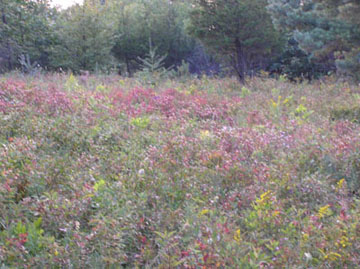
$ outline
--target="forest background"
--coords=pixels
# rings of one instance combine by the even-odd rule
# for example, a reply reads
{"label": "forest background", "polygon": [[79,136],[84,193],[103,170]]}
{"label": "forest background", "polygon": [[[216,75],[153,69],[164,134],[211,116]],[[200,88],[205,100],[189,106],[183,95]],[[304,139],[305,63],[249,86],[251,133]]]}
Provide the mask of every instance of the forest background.
{"label": "forest background", "polygon": [[83,70],[94,72],[110,73],[117,72],[124,76],[132,76],[147,67],[147,63],[152,62],[152,67],[165,70],[184,70],[193,74],[220,75],[236,75],[243,83],[246,76],[252,76],[264,71],[273,76],[286,75],[290,80],[303,79],[312,79],[331,74],[341,75],[356,81],[360,80],[360,33],[359,0],[334,0],[330,1],[312,0],[220,0],[213,1],[201,0],[151,0],[85,0],[82,5],[75,5],[63,10],[56,8],[47,0],[2,0],[0,4],[0,71],[4,73],[16,69],[31,73],[39,71],[70,71],[76,74]]}

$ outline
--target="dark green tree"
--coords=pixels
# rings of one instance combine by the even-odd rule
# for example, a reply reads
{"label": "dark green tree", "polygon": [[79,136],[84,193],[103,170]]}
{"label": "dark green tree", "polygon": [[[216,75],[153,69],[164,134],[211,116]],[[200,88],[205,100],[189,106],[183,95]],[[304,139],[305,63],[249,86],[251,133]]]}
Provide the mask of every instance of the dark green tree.
{"label": "dark green tree", "polygon": [[282,43],[280,35],[274,28],[269,14],[266,11],[267,0],[196,0],[194,9],[191,14],[191,25],[189,29],[192,34],[199,39],[216,54],[226,59],[232,66],[241,82],[245,82],[246,75],[259,68],[263,68],[268,62],[270,57],[278,50]]}
{"label": "dark green tree", "polygon": [[194,40],[189,37],[185,31],[185,22],[188,16],[190,6],[186,3],[167,0],[155,0],[151,1],[141,0],[121,0],[117,1],[106,1],[114,14],[110,16],[115,18],[118,24],[116,32],[117,38],[113,51],[115,57],[121,62],[125,63],[127,72],[131,74],[139,68],[141,64],[137,59],[145,57],[149,50],[149,37],[153,46],[157,48],[157,52],[161,55],[168,55],[165,60],[165,66],[177,65],[190,54],[195,44]]}
{"label": "dark green tree", "polygon": [[51,65],[55,68],[59,68],[68,69],[77,72],[84,70],[94,71],[98,67],[105,67],[112,63],[111,50],[113,48],[115,39],[114,28],[115,28],[106,14],[107,10],[99,1],[86,1],[82,6],[76,5],[62,12],[54,25],[54,30],[57,40],[56,44],[51,49]]}
{"label": "dark green tree", "polygon": [[328,71],[336,69],[340,73],[350,75],[357,79],[360,79],[360,71],[358,58],[360,51],[360,15],[359,17],[360,3],[358,0],[329,0],[325,1],[321,0],[269,0],[269,9],[272,15],[273,20],[278,29],[285,33],[291,33],[298,43],[301,49],[309,54],[311,61],[321,64],[323,69]]}
{"label": "dark green tree", "polygon": [[47,66],[49,62],[49,55],[47,50],[53,40],[53,36],[50,25],[56,15],[56,10],[49,7],[49,1],[45,0],[28,1],[24,0],[2,0],[0,3],[0,12],[1,16],[0,23],[0,69],[10,70],[19,66],[19,62],[18,60],[21,55],[25,55],[33,62],[37,62],[43,66]]}
{"label": "dark green tree", "polygon": [[290,37],[282,52],[271,64],[268,69],[271,76],[278,75],[285,75],[291,81],[301,81],[305,79],[310,80],[318,78],[324,74],[328,70],[324,70],[322,65],[310,60],[309,54],[304,51],[299,47],[299,43],[292,37]]}

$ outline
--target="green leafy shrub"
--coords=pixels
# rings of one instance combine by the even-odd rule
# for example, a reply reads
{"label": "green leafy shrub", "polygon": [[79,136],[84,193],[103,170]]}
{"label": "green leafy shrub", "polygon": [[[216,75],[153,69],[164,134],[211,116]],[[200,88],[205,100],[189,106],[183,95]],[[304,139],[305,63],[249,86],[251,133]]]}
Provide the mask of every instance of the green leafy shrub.
{"label": "green leafy shrub", "polygon": [[350,107],[340,107],[332,109],[330,113],[330,118],[333,120],[348,120],[352,122],[359,123],[360,123],[360,106],[352,106]]}

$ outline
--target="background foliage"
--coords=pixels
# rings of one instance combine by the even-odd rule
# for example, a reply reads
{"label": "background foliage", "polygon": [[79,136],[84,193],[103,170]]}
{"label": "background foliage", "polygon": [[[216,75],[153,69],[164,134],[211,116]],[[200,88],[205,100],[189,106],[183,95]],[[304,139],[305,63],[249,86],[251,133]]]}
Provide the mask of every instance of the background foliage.
{"label": "background foliage", "polygon": [[96,72],[117,72],[125,76],[131,76],[142,70],[140,58],[144,58],[149,53],[150,45],[157,48],[158,55],[166,55],[163,67],[176,69],[184,62],[189,64],[189,69],[193,74],[222,75],[236,75],[243,83],[247,76],[258,74],[262,70],[268,71],[273,75],[285,75],[294,81],[298,79],[314,79],[324,75],[335,74],[348,77],[356,81],[360,79],[359,70],[360,23],[358,17],[359,5],[358,1],[285,0],[227,1],[218,0],[214,1],[200,0],[183,1],[163,0],[146,1],[142,0],[108,0],[104,1],[88,0],[81,6],[77,5],[64,10],[52,9],[48,0],[27,1],[23,0],[5,0],[0,3],[1,18],[0,23],[0,71],[4,72],[16,69],[29,70],[19,59],[23,57],[30,59],[26,65],[51,71],[68,70],[79,74],[81,70]]}

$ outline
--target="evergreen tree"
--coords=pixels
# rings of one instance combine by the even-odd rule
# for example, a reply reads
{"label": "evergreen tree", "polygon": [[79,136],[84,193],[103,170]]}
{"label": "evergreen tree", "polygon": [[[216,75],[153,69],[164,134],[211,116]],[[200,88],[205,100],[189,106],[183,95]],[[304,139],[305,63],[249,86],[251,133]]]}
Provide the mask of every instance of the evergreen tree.
{"label": "evergreen tree", "polygon": [[360,2],[356,0],[325,0],[269,0],[269,9],[272,14],[273,21],[277,27],[285,33],[292,33],[294,37],[299,44],[301,49],[308,53],[312,60],[322,64],[323,69],[330,70],[336,70],[345,74],[351,75],[355,78],[360,79],[358,58],[360,51],[360,18],[359,14],[360,6]]}
{"label": "evergreen tree", "polygon": [[233,67],[236,72],[238,77],[241,82],[245,82],[245,76],[260,67],[264,67],[268,60],[280,45],[280,36],[273,26],[270,16],[266,11],[267,0],[196,0],[194,9],[191,15],[191,25],[189,29],[192,34],[200,39],[216,54],[226,58]]}
{"label": "evergreen tree", "polygon": [[127,72],[131,74],[139,68],[142,63],[137,59],[145,57],[148,51],[148,40],[151,39],[154,46],[158,48],[157,52],[162,55],[168,55],[164,61],[166,67],[179,64],[186,56],[190,54],[195,44],[193,40],[185,33],[185,23],[190,7],[186,4],[182,2],[176,2],[168,0],[154,0],[150,1],[142,0],[119,0],[117,1],[107,1],[108,4],[111,8],[113,13],[112,17],[117,21],[117,39],[114,47],[112,51],[118,60],[125,63]]}
{"label": "evergreen tree", "polygon": [[318,78],[326,72],[326,70],[323,70],[323,66],[311,60],[309,56],[306,52],[299,48],[299,43],[291,36],[284,48],[283,52],[279,55],[269,67],[268,71],[270,72],[270,75],[279,74],[286,75],[287,78],[292,81],[300,81],[305,79],[310,80]]}

